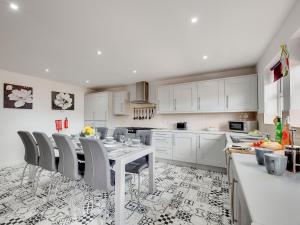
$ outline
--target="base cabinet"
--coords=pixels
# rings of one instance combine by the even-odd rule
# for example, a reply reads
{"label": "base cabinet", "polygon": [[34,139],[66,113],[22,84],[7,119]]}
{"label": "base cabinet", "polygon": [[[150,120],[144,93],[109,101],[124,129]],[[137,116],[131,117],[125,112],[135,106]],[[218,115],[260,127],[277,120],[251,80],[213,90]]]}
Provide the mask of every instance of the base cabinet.
{"label": "base cabinet", "polygon": [[174,160],[183,162],[203,164],[203,165],[219,167],[225,167],[225,156],[223,150],[225,147],[225,134],[208,134],[196,133],[184,131],[154,131],[152,134],[152,144],[156,150],[156,157],[164,159]]}
{"label": "base cabinet", "polygon": [[232,224],[235,225],[251,225],[253,221],[252,221],[247,205],[246,201],[244,197],[241,185],[236,174],[236,171],[233,164],[230,161],[228,165],[229,167],[227,171],[228,171],[229,185],[231,201],[231,210]]}
{"label": "base cabinet", "polygon": [[225,135],[211,134],[202,134],[198,136],[197,161],[197,163],[200,164],[209,165],[219,167],[225,167],[225,156],[222,150],[225,148],[226,142]]}
{"label": "base cabinet", "polygon": [[172,160],[173,159],[172,148],[173,142],[172,137],[173,136],[165,132],[157,132],[152,135],[152,145],[155,146],[155,153],[156,157],[164,159]]}
{"label": "base cabinet", "polygon": [[173,139],[173,160],[175,160],[185,162],[196,163],[196,134],[188,133],[175,133]]}

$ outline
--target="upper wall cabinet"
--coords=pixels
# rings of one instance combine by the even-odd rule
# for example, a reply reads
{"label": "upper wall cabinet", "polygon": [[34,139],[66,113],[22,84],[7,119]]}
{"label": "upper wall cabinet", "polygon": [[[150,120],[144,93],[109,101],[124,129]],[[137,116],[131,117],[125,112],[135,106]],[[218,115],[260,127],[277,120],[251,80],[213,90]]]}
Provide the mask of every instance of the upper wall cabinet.
{"label": "upper wall cabinet", "polygon": [[223,80],[210,80],[208,81],[204,81],[198,82],[198,96],[197,100],[198,106],[198,112],[221,112],[225,110],[224,97],[224,88],[225,81]]}
{"label": "upper wall cabinet", "polygon": [[174,102],[173,97],[173,86],[169,85],[167,86],[162,86],[158,87],[157,94],[157,112],[160,113],[166,113],[173,112],[174,107],[173,102]]}
{"label": "upper wall cabinet", "polygon": [[127,91],[119,91],[121,92],[117,92],[113,93],[113,111],[115,115],[128,115],[129,101],[129,96]]}
{"label": "upper wall cabinet", "polygon": [[251,75],[249,76],[237,77],[225,79],[225,107],[226,111],[231,112],[253,111],[257,111],[257,76],[255,75]]}
{"label": "upper wall cabinet", "polygon": [[174,111],[177,112],[181,113],[188,112],[196,112],[197,110],[197,87],[196,83],[186,83],[182,84],[174,85]]}
{"label": "upper wall cabinet", "polygon": [[85,120],[94,121],[105,121],[107,120],[108,112],[108,101],[109,97],[108,93],[92,93],[94,94],[89,94],[85,96]]}
{"label": "upper wall cabinet", "polygon": [[234,112],[257,111],[257,75],[248,75],[246,76],[234,77],[230,78],[211,80],[163,86],[158,87],[157,95],[158,109],[157,113],[183,113],[206,112]]}

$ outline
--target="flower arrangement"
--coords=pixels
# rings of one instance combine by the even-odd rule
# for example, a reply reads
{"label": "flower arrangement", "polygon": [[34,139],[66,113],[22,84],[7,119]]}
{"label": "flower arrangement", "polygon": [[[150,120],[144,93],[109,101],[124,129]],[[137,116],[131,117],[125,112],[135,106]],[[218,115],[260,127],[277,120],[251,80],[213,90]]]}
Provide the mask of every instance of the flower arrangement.
{"label": "flower arrangement", "polygon": [[82,131],[82,133],[81,131],[82,136],[93,136],[95,134],[95,130],[90,126],[85,126]]}

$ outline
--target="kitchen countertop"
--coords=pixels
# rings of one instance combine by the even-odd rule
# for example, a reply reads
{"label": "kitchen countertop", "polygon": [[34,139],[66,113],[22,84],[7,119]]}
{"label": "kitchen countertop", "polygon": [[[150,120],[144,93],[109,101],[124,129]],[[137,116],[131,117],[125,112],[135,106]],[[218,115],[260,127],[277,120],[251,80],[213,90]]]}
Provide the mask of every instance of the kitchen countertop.
{"label": "kitchen countertop", "polygon": [[241,186],[251,217],[254,223],[266,225],[300,225],[300,219],[299,207],[300,202],[300,174],[294,174],[287,172],[282,176],[275,176],[267,174],[266,170],[264,166],[258,166],[256,160],[255,156],[242,154],[232,154],[233,165],[235,166],[238,178],[238,181]]}
{"label": "kitchen countertop", "polygon": [[177,133],[181,132],[190,133],[195,133],[212,134],[218,134],[222,135],[226,133],[226,131],[220,131],[216,130],[216,131],[198,130],[184,130],[172,129],[156,128],[158,129],[153,129],[150,131],[157,132],[172,132]]}

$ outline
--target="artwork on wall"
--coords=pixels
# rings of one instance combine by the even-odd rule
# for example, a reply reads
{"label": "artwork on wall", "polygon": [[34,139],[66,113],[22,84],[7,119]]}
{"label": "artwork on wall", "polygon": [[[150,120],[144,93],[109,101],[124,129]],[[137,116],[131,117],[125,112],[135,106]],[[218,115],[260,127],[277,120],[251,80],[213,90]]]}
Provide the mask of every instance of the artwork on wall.
{"label": "artwork on wall", "polygon": [[33,88],[31,87],[24,86],[5,83],[4,84],[4,97],[3,104],[4,108],[26,109],[32,109],[33,107]]}
{"label": "artwork on wall", "polygon": [[74,110],[75,99],[74,94],[65,93],[61,92],[56,92],[52,91],[52,109],[55,110]]}

